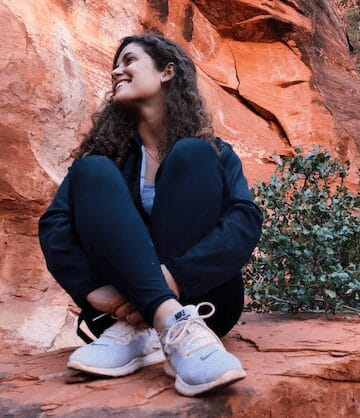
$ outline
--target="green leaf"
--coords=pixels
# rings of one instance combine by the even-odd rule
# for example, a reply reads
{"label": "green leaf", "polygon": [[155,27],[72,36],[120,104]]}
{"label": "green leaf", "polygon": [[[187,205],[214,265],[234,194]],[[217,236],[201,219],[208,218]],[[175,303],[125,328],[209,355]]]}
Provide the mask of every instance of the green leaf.
{"label": "green leaf", "polygon": [[325,292],[330,298],[335,299],[337,295],[335,291],[329,289],[325,289]]}

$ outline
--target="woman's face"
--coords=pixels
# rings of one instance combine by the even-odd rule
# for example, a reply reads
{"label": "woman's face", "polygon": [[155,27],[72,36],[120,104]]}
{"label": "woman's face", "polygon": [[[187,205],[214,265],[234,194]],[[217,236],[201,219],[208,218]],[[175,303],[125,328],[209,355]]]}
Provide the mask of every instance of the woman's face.
{"label": "woman's face", "polygon": [[130,43],[121,51],[115,68],[112,72],[113,88],[113,102],[119,105],[134,107],[144,104],[158,103],[159,99],[163,98],[162,87],[163,82],[169,79],[167,75],[166,70],[162,71],[157,70],[152,59],[139,44],[134,43]]}

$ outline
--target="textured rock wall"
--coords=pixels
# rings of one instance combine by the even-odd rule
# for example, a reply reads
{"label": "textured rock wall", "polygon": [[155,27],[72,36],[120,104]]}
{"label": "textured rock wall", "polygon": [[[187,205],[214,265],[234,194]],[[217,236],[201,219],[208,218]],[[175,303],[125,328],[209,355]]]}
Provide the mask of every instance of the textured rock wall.
{"label": "textured rock wall", "polygon": [[155,29],[176,40],[188,50],[198,66],[200,85],[213,116],[217,134],[230,141],[242,159],[250,184],[269,177],[279,156],[287,154],[298,144],[308,149],[314,144],[324,145],[336,155],[353,162],[352,183],[355,188],[355,169],[359,164],[360,126],[360,78],[350,59],[346,38],[332,3],[326,0],[125,0],[120,2],[113,0],[55,0],[19,1],[3,0],[0,6],[1,59],[0,96],[0,203],[0,331],[4,345],[14,351],[34,351],[73,343],[74,307],[47,272],[37,241],[37,219],[48,204],[69,163],[66,158],[89,126],[90,115],[100,106],[110,85],[110,72],[112,56],[120,38],[131,33]]}

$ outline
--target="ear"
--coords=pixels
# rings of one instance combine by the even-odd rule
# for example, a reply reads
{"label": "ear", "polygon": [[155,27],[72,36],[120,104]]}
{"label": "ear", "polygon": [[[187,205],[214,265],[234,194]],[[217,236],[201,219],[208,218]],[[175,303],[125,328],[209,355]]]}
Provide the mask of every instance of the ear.
{"label": "ear", "polygon": [[161,80],[162,82],[166,82],[172,79],[175,75],[175,71],[174,64],[173,62],[169,62],[165,67],[162,72]]}

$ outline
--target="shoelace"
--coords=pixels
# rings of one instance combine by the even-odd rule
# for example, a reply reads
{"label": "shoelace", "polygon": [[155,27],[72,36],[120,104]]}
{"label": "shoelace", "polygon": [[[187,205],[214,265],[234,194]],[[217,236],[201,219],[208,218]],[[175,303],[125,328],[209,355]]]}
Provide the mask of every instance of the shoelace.
{"label": "shoelace", "polygon": [[[209,302],[202,302],[196,306],[198,316],[178,321],[169,328],[164,330],[161,338],[164,342],[164,350],[169,352],[169,346],[173,346],[177,343],[181,342],[177,349],[182,355],[187,356],[198,349],[217,343],[221,345],[219,338],[211,331],[203,320],[213,315],[215,311],[215,306]],[[203,306],[207,306],[211,308],[210,312],[206,314],[199,314],[199,309]]]}

